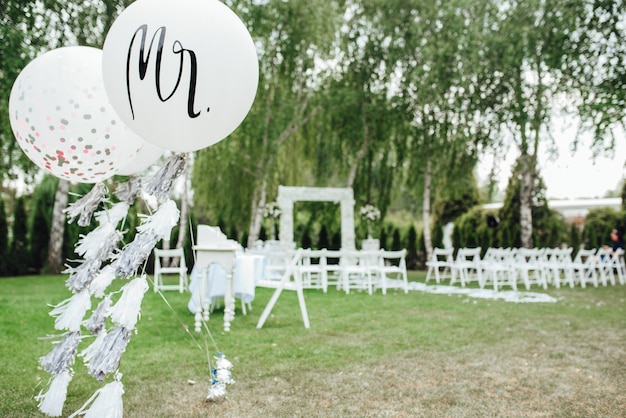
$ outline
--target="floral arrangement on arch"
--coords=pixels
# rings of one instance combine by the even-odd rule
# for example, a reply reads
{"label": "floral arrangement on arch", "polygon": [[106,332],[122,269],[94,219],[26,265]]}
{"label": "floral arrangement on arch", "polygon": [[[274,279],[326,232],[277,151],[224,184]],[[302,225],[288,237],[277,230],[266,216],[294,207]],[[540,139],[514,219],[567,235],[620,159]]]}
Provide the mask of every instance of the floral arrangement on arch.
{"label": "floral arrangement on arch", "polygon": [[368,204],[360,208],[360,214],[361,218],[369,224],[379,219],[380,219],[381,213],[379,209],[374,206],[370,204]]}
{"label": "floral arrangement on arch", "polygon": [[275,220],[281,217],[281,211],[279,206],[277,202],[270,202],[265,205],[263,211],[263,217],[265,218],[269,218]]}
{"label": "floral arrangement on arch", "polygon": [[380,210],[371,204],[368,204],[360,208],[360,215],[362,219],[366,222],[367,228],[367,235],[368,239],[372,239],[372,223],[381,218],[381,214]]}

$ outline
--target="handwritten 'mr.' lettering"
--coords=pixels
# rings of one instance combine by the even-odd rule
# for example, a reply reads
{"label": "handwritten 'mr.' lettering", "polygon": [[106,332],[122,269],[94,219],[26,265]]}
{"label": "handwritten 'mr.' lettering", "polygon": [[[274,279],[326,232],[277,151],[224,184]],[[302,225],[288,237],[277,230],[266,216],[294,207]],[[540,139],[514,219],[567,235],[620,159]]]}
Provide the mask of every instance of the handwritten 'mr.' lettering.
{"label": "handwritten 'mr.' lettering", "polygon": [[197,78],[197,60],[195,52],[189,49],[184,48],[181,42],[177,40],[173,42],[171,52],[175,55],[179,55],[179,65],[177,78],[174,86],[169,94],[164,94],[162,90],[161,81],[161,68],[163,57],[166,34],[166,29],[163,25],[157,29],[152,36],[149,46],[146,49],[146,42],[148,31],[148,26],[144,24],[139,27],[134,33],[129,45],[126,66],[126,84],[127,92],[132,118],[135,118],[132,94],[131,93],[131,75],[134,69],[131,66],[131,58],[133,54],[136,41],[140,34],[138,65],[136,69],[140,80],[144,80],[146,75],[151,55],[156,42],[155,83],[156,94],[161,102],[165,102],[171,98],[179,88],[184,70],[185,58],[186,53],[189,57],[189,67],[190,77],[187,102],[187,113],[190,118],[195,118],[199,116],[201,112],[195,111],[194,107]]}

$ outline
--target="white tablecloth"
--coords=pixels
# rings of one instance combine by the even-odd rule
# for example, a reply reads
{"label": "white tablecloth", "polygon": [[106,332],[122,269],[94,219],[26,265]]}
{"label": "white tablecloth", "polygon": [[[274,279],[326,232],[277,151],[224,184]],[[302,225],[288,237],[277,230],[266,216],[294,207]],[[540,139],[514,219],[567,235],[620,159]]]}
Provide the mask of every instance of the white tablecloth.
{"label": "white tablecloth", "polygon": [[[234,279],[233,286],[235,298],[243,299],[244,302],[249,303],[254,299],[255,293],[256,282],[262,279],[265,260],[264,256],[249,254],[245,254],[241,253],[236,255],[234,272]],[[191,272],[189,288],[192,295],[188,304],[188,308],[192,313],[196,313],[198,301],[201,300],[202,305],[206,305],[215,298],[224,297],[226,292],[226,273],[224,269],[217,264],[213,264],[209,267],[208,278],[208,284],[199,287],[198,278],[198,274],[195,265]]]}

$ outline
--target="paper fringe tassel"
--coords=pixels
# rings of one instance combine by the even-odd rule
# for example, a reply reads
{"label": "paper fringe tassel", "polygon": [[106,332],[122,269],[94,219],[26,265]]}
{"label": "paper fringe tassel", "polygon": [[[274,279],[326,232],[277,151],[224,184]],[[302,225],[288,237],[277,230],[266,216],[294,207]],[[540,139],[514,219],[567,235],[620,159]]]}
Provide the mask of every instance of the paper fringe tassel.
{"label": "paper fringe tassel", "polygon": [[[80,409],[67,418],[73,418],[84,413],[84,418],[122,418],[123,414],[123,402],[122,397],[124,393],[123,384],[119,381],[120,375],[118,379],[105,385],[94,393],[83,405]],[[93,402],[87,411],[86,407],[93,401]]]}
{"label": "paper fringe tassel", "polygon": [[46,356],[40,357],[39,362],[43,369],[47,372],[53,375],[57,375],[61,373],[69,370],[74,363],[78,345],[81,338],[81,334],[79,330],[78,332],[69,332],[64,335],[63,339],[56,343],[56,346]]}
{"label": "paper fringe tassel", "polygon": [[141,303],[145,293],[149,287],[145,276],[140,276],[122,287],[122,295],[118,301],[110,310],[110,316],[114,323],[122,326],[128,330],[133,330],[140,316]]}
{"label": "paper fringe tassel", "polygon": [[118,276],[127,278],[128,277],[134,276],[139,268],[149,256],[156,245],[159,239],[158,235],[151,231],[148,231],[144,233],[138,233],[133,241],[127,245],[115,256],[116,260],[114,263],[115,273]]}
{"label": "paper fringe tassel", "polygon": [[111,300],[110,296],[107,296],[99,303],[97,307],[92,313],[89,319],[82,324],[93,334],[98,336],[103,329],[106,321],[106,319],[109,315],[109,309],[111,306]]}
{"label": "paper fringe tassel", "polygon": [[129,208],[129,204],[125,202],[120,202],[115,204],[111,207],[105,209],[98,212],[94,215],[97,221],[100,225],[111,224],[117,226],[121,220],[122,220],[127,216]]}
{"label": "paper fringe tassel", "polygon": [[92,259],[94,260],[83,260],[77,267],[67,266],[68,268],[62,273],[67,273],[71,275],[66,282],[66,287],[74,293],[79,292],[88,287],[99,271],[101,263],[101,260]]}
{"label": "paper fringe tassel", "polygon": [[40,393],[35,396],[35,400],[40,401],[38,407],[41,412],[52,417],[58,417],[62,415],[62,410],[66,399],[68,386],[72,378],[72,377],[69,371],[64,371],[53,377],[48,390],[45,394]]}
{"label": "paper fringe tassel", "polygon": [[146,192],[158,198],[162,198],[168,196],[171,187],[174,180],[184,172],[186,163],[187,155],[185,154],[178,154],[169,158],[161,169],[153,177],[146,186]]}
{"label": "paper fringe tassel", "polygon": [[85,289],[65,300],[57,305],[50,311],[49,316],[56,317],[55,324],[55,329],[59,330],[80,331],[80,327],[86,312],[91,308],[91,298],[88,291]]}
{"label": "paper fringe tassel", "polygon": [[136,198],[141,192],[142,181],[140,177],[132,176],[127,182],[119,184],[118,185],[114,193],[119,199],[129,205],[133,204]]}
{"label": "paper fringe tassel", "polygon": [[68,223],[72,223],[77,216],[78,218],[77,225],[85,227],[89,225],[93,214],[99,204],[103,201],[106,194],[106,188],[103,183],[96,183],[90,191],[81,198],[67,207],[64,211],[68,217]]}
{"label": "paper fringe tassel", "polygon": [[89,346],[84,349],[77,355],[84,359],[83,360],[84,364],[88,365],[96,354],[101,348],[107,333],[105,329],[102,329],[93,342]]}
{"label": "paper fringe tassel", "polygon": [[89,285],[89,290],[94,297],[103,298],[105,292],[108,287],[116,277],[115,271],[115,267],[112,265],[107,265],[94,277]]}
{"label": "paper fringe tassel", "polygon": [[106,223],[94,229],[86,235],[81,235],[75,247],[75,253],[82,256],[86,259],[95,260],[106,260],[112,255],[113,250],[117,248],[118,244],[123,238],[122,232],[116,230],[116,225],[110,223]]}
{"label": "paper fringe tassel", "polygon": [[157,234],[161,238],[166,238],[170,236],[172,228],[178,224],[180,213],[174,201],[169,199],[165,202],[164,202],[154,214],[149,216],[140,214],[139,217],[143,218],[142,224],[137,227],[137,231],[141,233],[152,231]]}
{"label": "paper fringe tassel", "polygon": [[127,345],[130,340],[130,331],[121,326],[117,326],[108,334],[104,338],[100,347],[96,354],[92,358],[89,365],[89,374],[101,382],[108,373],[115,371],[119,366],[120,360],[122,355],[125,351]]}

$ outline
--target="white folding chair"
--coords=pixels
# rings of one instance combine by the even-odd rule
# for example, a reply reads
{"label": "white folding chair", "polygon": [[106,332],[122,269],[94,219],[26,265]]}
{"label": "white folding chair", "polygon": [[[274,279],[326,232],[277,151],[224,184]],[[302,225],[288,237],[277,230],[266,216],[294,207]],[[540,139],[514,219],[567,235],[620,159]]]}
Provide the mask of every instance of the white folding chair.
{"label": "white folding chair", "polygon": [[340,262],[341,274],[341,286],[348,295],[351,289],[360,290],[366,290],[371,295],[373,292],[373,280],[377,266],[377,251],[342,250]]}
{"label": "white folding chair", "polygon": [[587,283],[592,283],[594,287],[598,287],[598,284],[596,268],[596,249],[588,249],[581,248],[577,253],[571,265],[571,268],[576,279],[583,289],[585,288]]}
{"label": "white folding chair", "polygon": [[534,248],[517,248],[513,257],[513,267],[516,274],[523,282],[527,290],[529,290],[532,284],[537,284],[547,290],[547,283],[543,268],[543,264],[541,260],[542,254],[540,249]]}
{"label": "white folding chair", "polygon": [[327,290],[326,259],[326,250],[319,250],[303,249],[300,263],[296,266],[302,279],[303,288],[322,289],[326,294]]}
{"label": "white folding chair", "polygon": [[513,264],[514,250],[507,248],[497,248],[489,247],[481,263],[481,273],[483,280],[483,287],[489,280],[493,285],[494,290],[497,291],[504,285],[509,285],[513,290],[517,290],[517,282],[515,270],[513,268]]}
{"label": "white folding chair", "polygon": [[376,287],[380,287],[384,296],[389,288],[399,288],[404,290],[404,293],[408,293],[408,283],[406,261],[407,249],[402,250],[393,251],[387,250],[380,250],[376,252],[378,259],[378,264],[376,268],[376,273],[377,281]]}
{"label": "white folding chair", "polygon": [[600,248],[596,255],[597,269],[600,275],[600,280],[605,287],[609,280],[613,286],[616,284],[616,275],[620,284],[624,284],[624,268],[623,259],[624,249],[619,248],[614,251],[608,248]]}
{"label": "white folding chair", "polygon": [[[188,285],[187,282],[187,269],[184,252],[184,248],[168,249],[158,249],[154,248],[154,255],[155,262],[154,269],[154,292],[158,292],[164,290],[178,290],[181,294]],[[178,280],[178,284],[165,284],[165,279],[169,277],[177,276]],[[169,262],[164,263],[165,259]]]}
{"label": "white folding chair", "polygon": [[477,281],[481,288],[483,282],[480,265],[481,259],[480,260],[481,247],[469,248],[465,247],[459,249],[453,264],[453,276],[455,277],[458,275],[462,287],[465,287],[466,284],[472,281]]}
{"label": "white folding chair", "polygon": [[443,279],[449,278],[452,282],[454,281],[453,272],[453,266],[454,262],[453,255],[454,248],[445,249],[443,248],[435,248],[430,260],[426,262],[428,269],[425,281],[426,283],[430,280],[432,272],[434,274],[435,280],[438,285]]}
{"label": "white folding chair", "polygon": [[[302,255],[302,249],[297,249],[293,254],[288,263],[284,265],[284,269],[279,280],[274,279],[276,278],[264,279],[257,282],[257,287],[264,287],[276,289],[272,295],[268,303],[262,313],[257,324],[257,329],[262,328],[283,290],[296,291],[305,328],[309,329],[310,325],[308,315],[304,298],[302,282],[297,267]],[[276,266],[274,273],[278,273],[278,267]]]}

